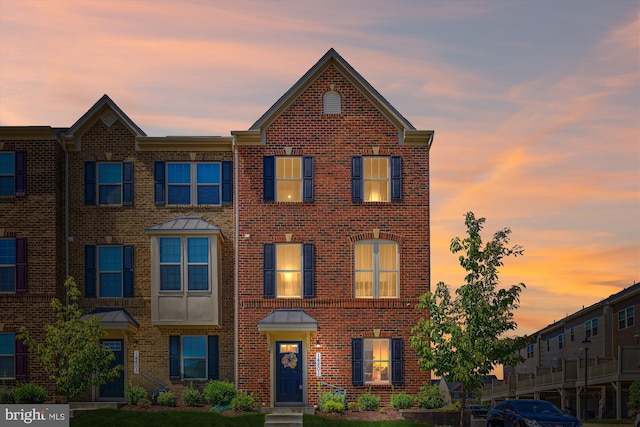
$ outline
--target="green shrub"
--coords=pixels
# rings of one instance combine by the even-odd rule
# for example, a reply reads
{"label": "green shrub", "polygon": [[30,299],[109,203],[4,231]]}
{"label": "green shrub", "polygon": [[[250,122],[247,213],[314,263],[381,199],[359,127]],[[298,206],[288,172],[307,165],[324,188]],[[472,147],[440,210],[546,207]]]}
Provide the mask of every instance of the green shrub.
{"label": "green shrub", "polygon": [[369,391],[368,391],[360,396],[359,395],[358,402],[359,406],[365,411],[372,411],[377,410],[380,404],[380,397],[374,395]]}
{"label": "green shrub", "polygon": [[158,397],[157,400],[158,404],[162,406],[174,407],[177,406],[177,402],[175,397],[171,391],[167,391],[165,392],[161,392]]}
{"label": "green shrub", "polygon": [[414,397],[408,394],[404,393],[401,393],[392,395],[391,400],[391,406],[396,409],[407,409],[413,407],[415,401]]}
{"label": "green shrub", "polygon": [[231,403],[231,408],[235,410],[243,411],[244,412],[248,412],[253,411],[254,407],[254,400],[252,395],[248,394],[239,394],[232,398]]}
{"label": "green shrub", "polygon": [[640,379],[632,383],[629,389],[629,400],[628,404],[629,408],[640,412]]}
{"label": "green shrub", "polygon": [[354,412],[360,412],[361,409],[358,403],[356,402],[348,402],[347,406],[349,411]]}
{"label": "green shrub", "polygon": [[321,394],[319,398],[320,402],[320,409],[325,412],[327,412],[325,409],[325,404],[329,402],[333,402],[340,403],[344,406],[344,396],[338,393],[332,392],[325,392]]}
{"label": "green shrub", "polygon": [[202,400],[202,393],[194,388],[192,382],[189,387],[181,394],[182,402],[187,406],[192,407],[198,405]]}
{"label": "green shrub", "polygon": [[140,386],[134,386],[130,381],[126,391],[127,403],[132,406],[137,404],[140,399],[144,398],[148,399],[148,395],[146,389]]}
{"label": "green shrub", "polygon": [[328,413],[342,413],[346,410],[345,409],[344,403],[340,402],[332,401],[328,401],[324,404],[323,408],[323,412]]}
{"label": "green shrub", "polygon": [[231,401],[237,394],[233,382],[214,380],[216,381],[210,381],[205,385],[204,392],[204,396],[207,402],[212,405],[217,406],[229,405]]}
{"label": "green shrub", "polygon": [[421,387],[418,393],[417,400],[417,405],[422,408],[427,409],[433,409],[440,408],[445,406],[445,400],[443,391],[439,387],[438,385],[430,385],[425,383]]}
{"label": "green shrub", "polygon": [[144,397],[145,398],[140,398],[137,402],[136,406],[143,408],[148,408],[150,407],[152,403],[148,398]]}
{"label": "green shrub", "polygon": [[15,404],[15,401],[14,390],[11,389],[5,386],[1,386],[3,387],[0,387],[0,404]]}
{"label": "green shrub", "polygon": [[41,404],[46,401],[48,396],[43,387],[37,385],[32,383],[26,383],[15,389],[14,393],[15,403],[18,404]]}

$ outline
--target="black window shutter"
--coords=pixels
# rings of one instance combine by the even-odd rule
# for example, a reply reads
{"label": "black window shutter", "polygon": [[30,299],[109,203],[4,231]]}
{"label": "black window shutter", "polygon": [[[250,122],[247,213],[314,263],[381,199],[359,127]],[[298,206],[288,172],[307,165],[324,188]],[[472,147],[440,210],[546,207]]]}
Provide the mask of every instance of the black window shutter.
{"label": "black window shutter", "polygon": [[352,385],[364,385],[363,364],[363,338],[353,338],[352,341]]}
{"label": "black window shutter", "polygon": [[169,336],[169,348],[170,370],[170,380],[178,380],[181,378],[180,367],[180,336]]}
{"label": "black window shutter", "polygon": [[165,205],[165,162],[161,161],[155,161],[154,164],[154,201],[155,205]]}
{"label": "black window shutter", "polygon": [[392,385],[399,385],[403,383],[403,378],[402,374],[403,366],[403,340],[400,338],[395,338],[391,340],[392,347],[391,351],[392,367],[391,371],[392,375],[391,379]]}
{"label": "black window shutter", "polygon": [[208,379],[213,380],[217,380],[219,377],[219,336],[208,336]]}
{"label": "black window shutter", "polygon": [[18,380],[27,380],[27,347],[21,339],[15,338],[15,378]]}
{"label": "black window shutter", "polygon": [[122,180],[123,190],[123,205],[128,206],[133,206],[133,180],[134,170],[132,162],[124,162],[122,166],[123,174]]}
{"label": "black window shutter", "polygon": [[314,202],[314,157],[303,157],[303,202]]}
{"label": "black window shutter", "polygon": [[96,163],[92,161],[86,161],[84,165],[84,193],[85,199],[84,201],[85,205],[96,205]]}
{"label": "black window shutter", "polygon": [[233,200],[233,162],[229,161],[222,161],[222,204],[232,204]]}
{"label": "black window shutter", "polygon": [[352,178],[352,202],[363,202],[363,196],[364,192],[363,185],[363,161],[362,156],[353,156],[352,159],[352,168],[351,172]]}
{"label": "black window shutter", "polygon": [[134,295],[134,247],[131,245],[123,246],[123,298],[132,298]]}
{"label": "black window shutter", "polygon": [[402,201],[402,158],[398,156],[393,156],[390,158],[391,162],[391,201]]}
{"label": "black window shutter", "polygon": [[15,238],[16,252],[16,293],[27,293],[27,238]]}
{"label": "black window shutter", "polygon": [[90,298],[96,298],[96,245],[85,245],[85,297]]}
{"label": "black window shutter", "polygon": [[15,196],[20,197],[26,196],[26,151],[16,151],[15,154]]}
{"label": "black window shutter", "polygon": [[275,156],[265,156],[263,159],[263,201],[267,202],[271,202],[275,201]]}
{"label": "black window shutter", "polygon": [[310,243],[305,243],[307,244],[303,244],[303,298],[312,298],[315,296],[314,281],[314,244]]}
{"label": "black window shutter", "polygon": [[263,266],[264,274],[264,298],[275,298],[275,244],[264,244],[264,249],[263,258],[264,262]]}

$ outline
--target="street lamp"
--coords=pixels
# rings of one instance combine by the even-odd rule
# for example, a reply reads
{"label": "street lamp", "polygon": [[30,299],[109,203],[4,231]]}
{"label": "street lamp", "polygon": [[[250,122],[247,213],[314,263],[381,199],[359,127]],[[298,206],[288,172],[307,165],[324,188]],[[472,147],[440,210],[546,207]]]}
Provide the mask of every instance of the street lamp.
{"label": "street lamp", "polygon": [[585,367],[584,390],[584,416],[583,420],[587,420],[588,413],[587,406],[587,398],[588,376],[588,354],[589,346],[591,343],[590,338],[586,337],[581,343],[583,346],[585,354]]}

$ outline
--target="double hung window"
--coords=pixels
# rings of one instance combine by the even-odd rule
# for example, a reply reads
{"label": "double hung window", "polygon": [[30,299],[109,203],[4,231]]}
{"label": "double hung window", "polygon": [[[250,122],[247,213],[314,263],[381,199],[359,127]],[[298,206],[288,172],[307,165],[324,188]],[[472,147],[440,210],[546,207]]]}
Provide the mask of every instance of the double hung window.
{"label": "double hung window", "polygon": [[25,238],[16,238],[14,239],[0,239],[0,292],[15,292],[19,293],[26,292],[27,280],[26,281],[27,263],[27,247]]}
{"label": "double hung window", "polygon": [[283,157],[268,156],[263,158],[263,200],[269,202],[313,202],[314,198],[314,157],[281,156]]}
{"label": "double hung window", "polygon": [[133,297],[133,280],[134,276],[133,271],[134,262],[133,246],[129,245],[104,245],[100,246],[92,245],[85,245],[85,297],[116,298],[129,298]]}
{"label": "double hung window", "polygon": [[309,298],[314,297],[314,245],[310,243],[278,243],[278,244],[264,244],[264,298]]}
{"label": "double hung window", "polygon": [[352,341],[352,382],[354,385],[381,384],[388,384],[397,385],[402,384],[403,378],[403,342],[401,338],[354,338]]}
{"label": "double hung window", "polygon": [[352,158],[352,200],[355,202],[377,202],[402,201],[402,158],[398,156],[356,156]]}
{"label": "double hung window", "polygon": [[180,291],[186,289],[190,291],[206,291],[210,289],[209,282],[210,262],[211,262],[209,249],[210,237],[183,237],[159,237],[159,246],[160,284],[160,291]]}
{"label": "double hung window", "polygon": [[26,152],[22,151],[8,152],[4,152],[0,151],[0,197],[5,196],[26,196]]}
{"label": "double hung window", "polygon": [[187,380],[199,380],[218,379],[219,371],[219,336],[207,336],[187,335],[185,336],[169,336],[169,342],[170,364],[170,375],[171,379],[176,380],[182,379]]}
{"label": "double hung window", "polygon": [[355,298],[397,298],[399,295],[399,265],[398,246],[395,242],[380,240],[373,240],[359,242],[355,244]]}
{"label": "double hung window", "polygon": [[619,328],[621,330],[630,327],[634,326],[634,307],[632,306],[618,312],[618,316]]}
{"label": "double hung window", "polygon": [[133,204],[133,163],[129,162],[99,162],[87,161],[85,164],[85,204],[90,205],[120,205],[129,206]]}
{"label": "double hung window", "polygon": [[594,318],[585,322],[586,336],[587,338],[598,335],[598,318]]}
{"label": "double hung window", "polygon": [[7,378],[15,378],[15,333],[0,333],[0,374]]}
{"label": "double hung window", "polygon": [[221,162],[155,162],[154,180],[155,184],[155,205],[183,205],[206,206],[217,206],[223,204],[230,204],[232,200],[232,163],[228,161]]}

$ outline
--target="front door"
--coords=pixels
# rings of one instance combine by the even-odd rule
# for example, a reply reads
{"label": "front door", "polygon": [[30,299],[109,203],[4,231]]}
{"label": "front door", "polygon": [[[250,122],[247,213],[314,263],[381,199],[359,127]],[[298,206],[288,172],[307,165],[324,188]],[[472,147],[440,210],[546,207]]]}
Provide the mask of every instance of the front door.
{"label": "front door", "polygon": [[[100,398],[124,398],[125,394],[124,391],[125,387],[124,374],[124,369],[119,374],[119,376],[110,382],[100,385],[99,394]],[[101,340],[102,344],[106,347],[112,350],[115,356],[115,360],[112,361],[110,365],[111,368],[121,364],[124,368],[124,361],[125,361],[123,343],[123,339],[113,339],[111,340]]]}
{"label": "front door", "polygon": [[303,385],[302,368],[304,361],[302,354],[302,341],[280,341],[276,343],[276,365],[275,369],[276,375],[276,404],[282,405],[285,404],[303,404]]}

